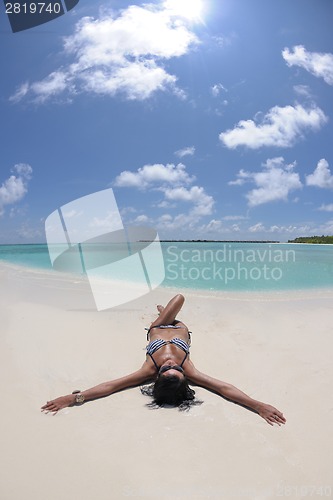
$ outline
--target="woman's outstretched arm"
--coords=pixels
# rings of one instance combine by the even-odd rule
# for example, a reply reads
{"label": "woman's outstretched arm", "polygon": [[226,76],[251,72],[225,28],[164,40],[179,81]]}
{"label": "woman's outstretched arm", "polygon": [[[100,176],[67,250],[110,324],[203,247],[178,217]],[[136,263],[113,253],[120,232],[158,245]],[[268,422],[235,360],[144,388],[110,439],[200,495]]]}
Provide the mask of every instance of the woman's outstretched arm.
{"label": "woman's outstretched arm", "polygon": [[[81,393],[84,397],[84,401],[89,401],[108,396],[112,394],[126,389],[131,387],[135,387],[145,383],[151,380],[151,367],[145,362],[140,369],[130,374],[120,378],[102,383],[89,389],[82,391]],[[41,407],[41,410],[47,412],[52,412],[55,414],[60,410],[67,407],[72,406],[75,404],[76,395],[70,394],[68,395],[62,396],[50,401]]]}
{"label": "woman's outstretched arm", "polygon": [[268,424],[272,425],[275,423],[279,425],[286,423],[286,420],[282,412],[281,412],[274,407],[270,405],[253,399],[243,392],[234,386],[230,384],[214,378],[200,372],[196,369],[190,360],[186,370],[186,375],[189,381],[194,384],[215,392],[229,400],[249,408],[253,410],[261,416]]}

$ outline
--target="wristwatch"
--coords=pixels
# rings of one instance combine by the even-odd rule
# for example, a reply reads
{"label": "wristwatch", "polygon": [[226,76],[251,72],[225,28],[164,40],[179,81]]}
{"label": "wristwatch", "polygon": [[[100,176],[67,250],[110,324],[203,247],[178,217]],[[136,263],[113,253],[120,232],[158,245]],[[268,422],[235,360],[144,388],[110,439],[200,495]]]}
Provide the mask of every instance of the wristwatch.
{"label": "wristwatch", "polygon": [[84,395],[82,394],[80,390],[76,390],[71,393],[76,395],[75,398],[74,404],[78,405],[82,405],[84,403],[85,399]]}

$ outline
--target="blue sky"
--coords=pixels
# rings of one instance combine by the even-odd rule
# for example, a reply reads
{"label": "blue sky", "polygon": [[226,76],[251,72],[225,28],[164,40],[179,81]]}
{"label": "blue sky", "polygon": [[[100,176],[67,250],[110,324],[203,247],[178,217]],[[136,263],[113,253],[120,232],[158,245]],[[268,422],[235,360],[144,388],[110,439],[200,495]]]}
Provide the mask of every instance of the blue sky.
{"label": "blue sky", "polygon": [[333,161],[332,150],[333,88],[333,3],[329,0],[175,0],[143,2],[81,0],[75,9],[55,21],[13,35],[2,4],[0,14],[1,116],[0,155],[0,243],[29,243],[45,241],[44,220],[58,207],[82,196],[112,187],[125,224],[154,226],[161,238],[189,239],[256,240],[265,239],[283,241],[302,235],[333,234]]}

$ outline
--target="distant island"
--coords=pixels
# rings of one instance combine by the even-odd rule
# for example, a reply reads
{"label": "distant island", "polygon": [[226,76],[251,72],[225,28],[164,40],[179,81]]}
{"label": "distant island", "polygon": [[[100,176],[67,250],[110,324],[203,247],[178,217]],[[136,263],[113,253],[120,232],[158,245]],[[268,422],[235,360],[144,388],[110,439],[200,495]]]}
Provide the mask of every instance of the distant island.
{"label": "distant island", "polygon": [[321,235],[323,236],[316,236],[302,237],[298,237],[293,240],[288,240],[288,243],[302,243],[323,244],[333,244],[333,236],[327,236]]}

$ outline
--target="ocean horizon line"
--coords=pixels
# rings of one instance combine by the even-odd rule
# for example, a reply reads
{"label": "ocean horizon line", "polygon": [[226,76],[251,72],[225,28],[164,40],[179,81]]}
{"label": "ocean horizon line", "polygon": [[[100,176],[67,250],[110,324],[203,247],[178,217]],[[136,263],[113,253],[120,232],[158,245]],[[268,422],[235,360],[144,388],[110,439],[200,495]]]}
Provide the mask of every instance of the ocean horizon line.
{"label": "ocean horizon line", "polygon": [[[282,242],[278,240],[232,240],[200,239],[159,239],[160,242],[169,242],[178,243],[182,242],[189,243],[198,243],[202,242],[213,243],[279,243],[283,244],[288,242]],[[46,240],[45,242],[23,243],[0,243],[0,246],[35,245],[47,245]],[[142,242],[147,242],[151,240],[140,239],[135,241]],[[54,244],[62,244],[61,242]]]}

